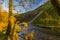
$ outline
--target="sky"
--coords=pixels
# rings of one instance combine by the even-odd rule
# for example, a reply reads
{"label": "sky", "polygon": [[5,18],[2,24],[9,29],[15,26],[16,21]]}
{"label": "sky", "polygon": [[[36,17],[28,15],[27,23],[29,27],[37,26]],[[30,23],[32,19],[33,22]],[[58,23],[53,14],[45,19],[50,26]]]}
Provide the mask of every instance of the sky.
{"label": "sky", "polygon": [[[32,7],[26,7],[27,9],[26,11],[25,8],[21,6],[16,6],[16,10],[18,11],[13,10],[13,13],[17,13],[15,12],[19,11],[19,13],[22,13],[33,10],[45,3],[47,0],[35,0],[35,3],[33,4],[31,4],[33,2],[28,2],[24,3],[26,4],[26,6],[30,4],[32,5],[30,6]],[[3,6],[3,10],[9,11],[7,10],[9,10],[8,7],[8,1],[10,0],[4,0],[4,2],[2,6]],[[13,1],[13,5],[18,4],[18,3],[19,2]]]}

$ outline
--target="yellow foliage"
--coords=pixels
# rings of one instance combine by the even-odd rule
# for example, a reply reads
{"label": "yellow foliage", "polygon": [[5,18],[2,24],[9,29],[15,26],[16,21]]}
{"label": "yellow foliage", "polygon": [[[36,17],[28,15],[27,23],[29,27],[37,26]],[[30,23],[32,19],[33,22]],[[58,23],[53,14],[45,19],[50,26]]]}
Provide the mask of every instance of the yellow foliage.
{"label": "yellow foliage", "polygon": [[11,29],[13,29],[14,25],[16,20],[14,16],[10,16],[10,19],[9,19],[11,23]]}
{"label": "yellow foliage", "polygon": [[10,40],[10,39],[9,35],[7,39]]}
{"label": "yellow foliage", "polygon": [[14,32],[13,36],[13,40],[18,40],[18,36],[19,38],[18,33],[19,31],[20,33],[21,27],[18,26],[18,24],[15,24]]}
{"label": "yellow foliage", "polygon": [[13,38],[13,40],[18,40],[18,36],[19,38],[18,33],[16,33]]}
{"label": "yellow foliage", "polygon": [[8,24],[8,14],[5,10],[4,12],[1,12],[0,15],[0,32],[1,32],[6,29],[6,28]]}
{"label": "yellow foliage", "polygon": [[30,34],[23,35],[23,38],[26,40],[33,40],[34,34],[34,30],[29,33]]}
{"label": "yellow foliage", "polygon": [[0,32],[2,32],[3,28],[3,22],[0,22]]}
{"label": "yellow foliage", "polygon": [[[18,37],[18,31],[19,33],[21,29],[22,28],[17,25],[19,24],[15,24],[15,27],[13,33],[13,38],[12,36],[13,40],[18,40],[19,35]],[[11,40],[11,37],[8,37],[8,40]]]}
{"label": "yellow foliage", "polygon": [[60,0],[57,0],[59,4],[60,4]]}
{"label": "yellow foliage", "polygon": [[15,27],[14,32],[20,32],[21,28],[18,24],[15,24]]}
{"label": "yellow foliage", "polygon": [[12,36],[14,37],[10,36],[8,36],[8,40],[12,40],[10,39],[13,38],[13,40],[18,40],[18,36],[19,38],[18,33],[14,32],[16,33]]}
{"label": "yellow foliage", "polygon": [[[10,35],[9,34],[7,38],[8,40],[11,40],[11,38],[13,38],[13,40],[18,40],[18,33],[22,29],[18,26],[18,24],[15,24],[16,21],[16,19],[15,19],[14,15],[12,15],[12,0],[9,0],[9,13],[5,11],[4,12],[1,10],[1,5],[0,5],[0,32],[6,33],[6,31],[5,32],[3,32],[3,30],[6,30],[7,27],[9,22],[8,21],[10,21],[11,24],[11,32],[10,32],[11,34]],[[13,28],[14,28],[14,31],[13,31]],[[12,37],[11,35],[13,35]],[[15,29],[14,26],[15,26]],[[9,17],[9,16],[11,16]],[[8,30],[8,31],[10,31]],[[13,33],[13,34],[12,34]]]}
{"label": "yellow foliage", "polygon": [[60,26],[60,17],[57,21],[59,26]]}
{"label": "yellow foliage", "polygon": [[24,22],[20,23],[25,27],[28,27],[28,23]]}
{"label": "yellow foliage", "polygon": [[[19,24],[15,24],[16,20],[14,16],[10,16],[10,18],[8,18],[9,15],[6,11],[2,12],[0,10],[0,32],[3,32],[5,34],[6,33],[6,29],[8,24],[8,19],[11,23],[11,33],[13,30],[14,24],[15,26],[13,37],[13,40],[18,40],[18,32],[20,32],[21,28],[17,25]],[[8,40],[11,40],[11,38],[12,37],[8,36]],[[4,32],[2,31],[5,30]]]}

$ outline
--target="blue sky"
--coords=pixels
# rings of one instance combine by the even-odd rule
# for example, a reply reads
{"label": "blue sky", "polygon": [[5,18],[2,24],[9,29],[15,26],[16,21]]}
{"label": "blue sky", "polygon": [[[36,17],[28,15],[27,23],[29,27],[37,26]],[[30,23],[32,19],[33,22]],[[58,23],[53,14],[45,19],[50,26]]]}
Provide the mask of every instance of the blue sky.
{"label": "blue sky", "polygon": [[[32,5],[32,8],[28,7],[27,6],[28,10],[25,10],[24,7],[20,6],[16,6],[16,10],[18,10],[16,11],[13,10],[14,14],[15,13],[18,11],[21,13],[22,13],[33,10],[44,3],[45,2],[47,1],[45,0],[35,0],[35,3],[30,5]],[[8,11],[8,1],[10,0],[4,0],[3,6],[2,4],[4,10]],[[28,5],[32,2],[27,2],[24,4]],[[15,1],[14,1],[13,5],[14,3],[14,5],[19,3]],[[39,4],[36,4],[37,3]],[[19,10],[20,10],[21,11],[19,11]]]}

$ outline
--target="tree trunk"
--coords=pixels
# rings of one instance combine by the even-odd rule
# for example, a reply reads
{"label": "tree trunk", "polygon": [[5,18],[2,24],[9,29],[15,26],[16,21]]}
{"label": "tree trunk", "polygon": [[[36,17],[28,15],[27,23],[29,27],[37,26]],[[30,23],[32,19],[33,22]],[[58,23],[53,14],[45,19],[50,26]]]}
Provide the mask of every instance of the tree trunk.
{"label": "tree trunk", "polygon": [[9,0],[9,18],[12,14],[12,0]]}
{"label": "tree trunk", "polygon": [[[6,40],[8,40],[8,36],[10,36],[11,29],[11,25],[10,18],[8,21],[8,24],[6,32]],[[9,17],[9,19],[11,15],[12,17],[12,0],[9,0]]]}

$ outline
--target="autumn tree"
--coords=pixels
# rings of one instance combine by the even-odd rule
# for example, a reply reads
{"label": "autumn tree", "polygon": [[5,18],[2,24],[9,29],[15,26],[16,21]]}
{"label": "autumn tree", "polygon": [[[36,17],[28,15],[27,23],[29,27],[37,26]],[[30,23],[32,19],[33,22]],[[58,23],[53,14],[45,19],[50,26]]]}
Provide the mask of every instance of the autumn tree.
{"label": "autumn tree", "polygon": [[[13,12],[12,11],[15,9],[16,6],[21,6],[24,7],[25,9],[27,9],[27,6],[25,5],[25,2],[31,2],[34,3],[34,0],[21,0],[21,1],[20,0],[9,0],[9,14],[7,14],[8,16],[7,18],[6,15],[3,14],[4,16],[3,18],[4,18],[4,20],[3,21],[5,20],[5,17],[6,17],[6,19],[8,19],[7,22],[8,25],[6,26],[7,28],[6,28],[6,40],[16,40],[15,37],[13,37],[14,33],[16,33],[15,36],[17,36],[17,40],[18,40],[18,34],[16,33],[16,31],[21,30],[18,26],[18,25],[16,25],[16,18],[13,16]],[[17,1],[19,3],[18,5],[13,5],[13,1]],[[3,3],[4,0],[0,0],[0,8],[1,8],[1,5]],[[31,4],[28,5],[29,7],[31,7]],[[0,16],[2,14],[0,10]],[[2,16],[0,17],[0,19],[2,19]],[[15,28],[15,24],[17,28]],[[2,26],[5,26],[5,25],[2,25]],[[6,11],[5,13],[7,13]],[[17,29],[15,30],[15,29]],[[2,3],[1,3],[2,2]],[[14,9],[13,8],[14,8]],[[1,9],[0,9],[1,10]],[[0,22],[1,23],[1,22]],[[13,30],[13,31],[12,31]],[[15,31],[15,32],[14,32]],[[13,39],[14,38],[14,39]]]}

